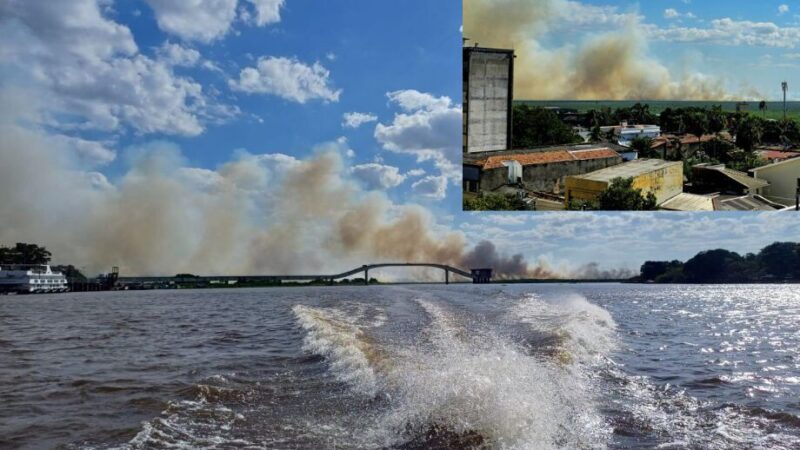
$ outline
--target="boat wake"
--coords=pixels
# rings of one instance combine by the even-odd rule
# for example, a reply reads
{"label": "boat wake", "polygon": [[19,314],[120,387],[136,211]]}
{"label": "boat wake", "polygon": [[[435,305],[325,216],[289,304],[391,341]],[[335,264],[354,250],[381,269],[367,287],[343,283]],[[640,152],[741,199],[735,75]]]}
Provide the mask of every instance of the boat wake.
{"label": "boat wake", "polygon": [[[604,422],[592,396],[592,378],[586,375],[592,363],[583,354],[597,355],[611,347],[587,348],[595,343],[582,327],[598,328],[595,333],[604,333],[603,326],[613,330],[613,322],[603,310],[573,298],[570,308],[527,297],[500,323],[493,323],[436,298],[418,298],[416,302],[428,320],[410,343],[400,344],[378,338],[377,330],[358,325],[354,316],[336,308],[319,309],[297,306],[295,311],[298,321],[307,332],[305,349],[328,358],[331,370],[357,394],[381,396],[388,401],[371,416],[371,424],[358,440],[374,448],[506,448],[510,449],[603,448],[611,431]],[[534,330],[542,343],[556,336],[572,336],[559,354],[567,354],[575,364],[565,364],[564,359],[547,352],[533,352],[504,332],[506,323],[512,316],[521,325],[534,320],[534,314],[548,318],[547,328]]]}

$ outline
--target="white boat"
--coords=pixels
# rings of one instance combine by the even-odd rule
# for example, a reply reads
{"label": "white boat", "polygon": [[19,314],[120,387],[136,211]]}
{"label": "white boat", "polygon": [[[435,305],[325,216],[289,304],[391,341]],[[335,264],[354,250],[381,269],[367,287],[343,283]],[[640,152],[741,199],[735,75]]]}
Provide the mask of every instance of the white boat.
{"label": "white boat", "polygon": [[66,277],[60,272],[53,272],[49,265],[4,265],[0,267],[0,292],[7,293],[41,293],[66,292],[69,290]]}

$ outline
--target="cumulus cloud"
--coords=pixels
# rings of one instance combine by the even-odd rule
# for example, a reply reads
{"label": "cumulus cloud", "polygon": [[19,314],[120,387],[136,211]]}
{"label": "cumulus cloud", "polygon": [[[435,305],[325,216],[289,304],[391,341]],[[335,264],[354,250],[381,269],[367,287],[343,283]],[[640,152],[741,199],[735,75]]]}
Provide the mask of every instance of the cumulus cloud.
{"label": "cumulus cloud", "polygon": [[158,48],[157,53],[160,59],[173,66],[182,66],[191,67],[196,65],[200,61],[201,57],[200,53],[197,50],[167,41],[165,42]]}
{"label": "cumulus cloud", "polygon": [[781,15],[789,12],[790,10],[789,6],[786,4],[781,4],[780,6],[779,4],[778,11],[780,15]]}
{"label": "cumulus cloud", "polygon": [[[78,0],[67,2],[51,2],[40,0],[5,2],[0,5],[3,19],[0,24],[0,63],[14,79],[25,79],[26,86],[40,101],[42,121],[49,121],[48,117],[59,116],[59,127],[111,131],[128,126],[143,134],[156,132],[194,136],[203,132],[205,123],[224,120],[238,114],[238,108],[219,103],[205,92],[200,84],[188,77],[176,75],[171,68],[174,63],[160,57],[154,59],[140,53],[128,28],[104,17],[96,0]],[[179,57],[179,63],[188,63],[194,56],[189,49],[166,47],[163,54]]]}
{"label": "cumulus cloud", "polygon": [[308,65],[294,58],[276,57],[270,56],[259,58],[256,67],[247,67],[240,72],[239,79],[230,81],[230,87],[235,90],[252,94],[266,94],[275,95],[288,100],[300,103],[305,103],[311,100],[319,100],[337,102],[342,90],[331,87],[330,72],[318,62]]}
{"label": "cumulus cloud", "polygon": [[646,28],[648,36],[655,39],[674,42],[697,43],[710,43],[720,45],[740,45],[783,48],[796,48],[800,43],[800,27],[781,27],[771,22],[756,22],[744,20],[736,20],[729,18],[711,20],[711,26],[706,28],[694,27],[683,27],[661,28],[650,26]]}
{"label": "cumulus cloud", "polygon": [[446,196],[447,178],[443,176],[436,176],[428,175],[412,184],[412,189],[415,194],[425,197],[437,200],[443,200]]}
{"label": "cumulus cloud", "polygon": [[253,18],[254,23],[259,26],[262,26],[279,22],[281,20],[280,11],[285,4],[285,0],[246,0],[252,5],[255,10],[255,14]]}
{"label": "cumulus cloud", "polygon": [[348,112],[343,114],[343,119],[342,126],[348,128],[357,128],[366,123],[373,122],[377,121],[378,117],[376,115],[369,113],[352,112]]}
{"label": "cumulus cloud", "polygon": [[414,90],[403,90],[386,93],[390,103],[397,105],[400,109],[390,124],[378,123],[373,134],[386,150],[398,153],[414,155],[419,162],[432,161],[445,177],[457,182],[460,176],[461,145],[460,140],[462,114],[460,105],[453,105],[451,99],[445,96],[439,97]]}
{"label": "cumulus cloud", "polygon": [[205,42],[209,42],[227,34],[236,15],[237,0],[146,0],[154,12],[159,28],[184,39]]}
{"label": "cumulus cloud", "polygon": [[397,167],[375,163],[367,163],[365,164],[356,165],[351,168],[352,175],[358,180],[362,182],[365,187],[369,190],[388,189],[402,184],[405,180],[406,176],[400,173]]}
{"label": "cumulus cloud", "polygon": [[54,135],[53,140],[57,142],[67,150],[72,152],[82,164],[83,166],[90,167],[103,166],[113,161],[116,157],[116,151],[107,147],[104,143],[96,141],[92,141],[64,135]]}

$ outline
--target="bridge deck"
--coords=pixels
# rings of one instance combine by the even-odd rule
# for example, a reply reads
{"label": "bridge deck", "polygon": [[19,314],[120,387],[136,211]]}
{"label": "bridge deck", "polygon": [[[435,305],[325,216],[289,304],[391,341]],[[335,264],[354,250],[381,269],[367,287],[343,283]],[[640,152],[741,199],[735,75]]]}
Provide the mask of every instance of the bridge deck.
{"label": "bridge deck", "polygon": [[345,278],[358,273],[374,269],[385,267],[426,267],[437,268],[442,270],[460,275],[466,278],[473,279],[473,275],[469,272],[448,265],[431,263],[379,263],[366,265],[344,272],[336,274],[314,275],[237,275],[202,276],[190,277],[151,276],[131,277],[119,277],[118,282],[123,283],[176,282],[184,283],[202,281],[233,281],[244,279],[255,281],[269,281],[274,282],[282,280],[292,281],[335,280]]}

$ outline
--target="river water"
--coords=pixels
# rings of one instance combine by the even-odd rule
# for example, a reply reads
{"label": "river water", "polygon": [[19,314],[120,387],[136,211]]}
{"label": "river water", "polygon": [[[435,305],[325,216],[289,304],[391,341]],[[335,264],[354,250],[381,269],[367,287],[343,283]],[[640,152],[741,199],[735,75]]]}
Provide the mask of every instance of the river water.
{"label": "river water", "polygon": [[427,448],[588,449],[800,449],[800,288],[774,285],[678,286],[603,284],[559,285],[469,285],[463,284],[78,293],[58,295],[0,297],[0,448],[131,449],[148,448],[423,449]]}

